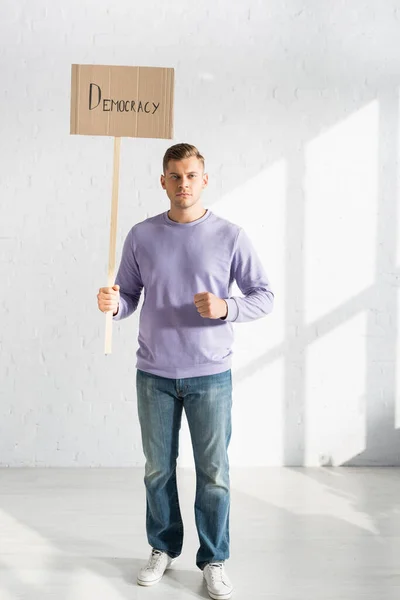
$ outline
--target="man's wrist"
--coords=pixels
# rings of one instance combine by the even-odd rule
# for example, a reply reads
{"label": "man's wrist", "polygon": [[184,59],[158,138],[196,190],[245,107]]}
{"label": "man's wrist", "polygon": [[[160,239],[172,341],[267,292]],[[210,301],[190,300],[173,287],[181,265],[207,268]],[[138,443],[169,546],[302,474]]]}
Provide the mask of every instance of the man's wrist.
{"label": "man's wrist", "polygon": [[223,299],[224,304],[225,302],[226,310],[224,315],[225,316],[219,317],[223,320],[227,318],[228,314],[228,305],[226,301],[226,300]]}

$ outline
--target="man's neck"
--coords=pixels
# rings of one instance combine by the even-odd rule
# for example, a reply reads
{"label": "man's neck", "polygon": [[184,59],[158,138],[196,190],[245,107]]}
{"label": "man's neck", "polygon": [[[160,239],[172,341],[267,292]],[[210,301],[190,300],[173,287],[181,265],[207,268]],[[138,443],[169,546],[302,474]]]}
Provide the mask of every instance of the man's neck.
{"label": "man's neck", "polygon": [[195,211],[186,210],[184,211],[177,210],[172,207],[168,212],[168,217],[172,220],[178,223],[188,223],[192,222],[201,218],[206,214],[207,210],[202,207],[196,207]]}

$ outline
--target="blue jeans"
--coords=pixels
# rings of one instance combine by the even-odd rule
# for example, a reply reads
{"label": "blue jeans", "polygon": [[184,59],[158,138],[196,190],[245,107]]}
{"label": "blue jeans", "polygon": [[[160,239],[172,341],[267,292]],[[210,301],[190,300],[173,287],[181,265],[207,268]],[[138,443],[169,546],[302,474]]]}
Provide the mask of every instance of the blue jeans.
{"label": "blue jeans", "polygon": [[146,459],[144,480],[146,489],[146,526],[148,542],[152,547],[167,552],[172,558],[181,554],[184,530],[179,504],[176,473],[182,410],[185,410],[191,437],[196,473],[195,520],[200,544],[196,557],[196,564],[201,570],[209,562],[229,559],[229,528],[230,492],[228,450],[231,434],[232,382],[230,370],[214,375],[175,379],[166,378],[137,370],[137,388],[138,412],[141,429],[143,450]]}

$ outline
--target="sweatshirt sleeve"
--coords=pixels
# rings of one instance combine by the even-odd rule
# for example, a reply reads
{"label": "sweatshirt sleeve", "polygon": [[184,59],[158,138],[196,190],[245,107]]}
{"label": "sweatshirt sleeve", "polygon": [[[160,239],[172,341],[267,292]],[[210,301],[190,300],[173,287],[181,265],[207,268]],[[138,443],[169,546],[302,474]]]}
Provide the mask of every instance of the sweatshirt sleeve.
{"label": "sweatshirt sleeve", "polygon": [[228,306],[228,313],[225,320],[233,322],[244,322],[259,319],[272,311],[274,299],[274,294],[271,289],[269,281],[259,258],[256,253],[250,240],[242,228],[240,230],[236,242],[231,265],[231,280],[235,280],[240,290],[243,294],[243,297],[235,296],[228,298],[224,298]]}
{"label": "sweatshirt sleeve", "polygon": [[137,309],[143,285],[139,268],[135,257],[133,245],[133,227],[125,239],[120,264],[115,283],[120,286],[120,300],[118,313],[112,318],[117,321],[128,317]]}

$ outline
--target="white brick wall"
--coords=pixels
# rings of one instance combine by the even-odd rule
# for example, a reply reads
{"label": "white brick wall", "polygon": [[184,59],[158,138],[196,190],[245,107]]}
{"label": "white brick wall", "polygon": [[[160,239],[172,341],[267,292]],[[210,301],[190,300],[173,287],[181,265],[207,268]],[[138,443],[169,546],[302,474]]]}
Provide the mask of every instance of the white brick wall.
{"label": "white brick wall", "polygon": [[[399,327],[399,138],[400,2],[250,0],[234,3],[225,0],[198,2],[152,0],[146,3],[76,0],[60,2],[2,0],[0,27],[1,87],[0,201],[1,339],[0,465],[18,466],[143,465],[134,386],[137,316],[114,327],[112,356],[103,355],[104,317],[96,310],[96,289],[106,283],[113,139],[69,135],[70,63],[118,64],[174,67],[176,71],[175,140],[195,143],[205,155],[211,183],[205,197],[206,206],[243,225],[254,240],[276,290],[276,312],[260,322],[236,325],[234,376],[234,429],[231,451],[231,465],[345,464],[356,456],[356,464],[400,464]],[[168,208],[166,198],[158,183],[162,157],[170,141],[124,139],[122,143],[118,253],[131,224]],[[192,463],[187,427],[182,430],[181,464]]]}

